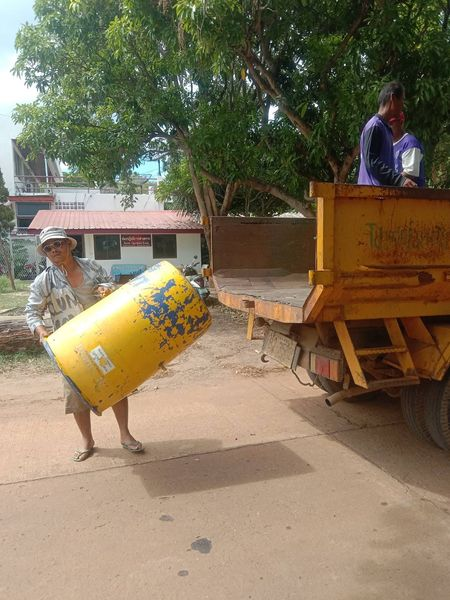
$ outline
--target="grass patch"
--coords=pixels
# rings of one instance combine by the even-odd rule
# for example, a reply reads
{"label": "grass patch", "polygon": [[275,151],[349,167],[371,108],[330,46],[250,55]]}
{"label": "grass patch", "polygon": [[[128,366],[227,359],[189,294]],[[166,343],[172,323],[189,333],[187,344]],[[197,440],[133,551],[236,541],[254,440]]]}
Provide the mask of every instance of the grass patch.
{"label": "grass patch", "polygon": [[[0,293],[15,293],[15,291],[11,289],[10,281],[8,277],[4,275],[0,275]],[[15,281],[16,288],[16,292],[26,291],[28,292],[31,281],[25,281],[17,279]]]}
{"label": "grass patch", "polygon": [[16,290],[12,290],[10,284],[9,279],[3,275],[0,278],[0,311],[15,309],[23,309],[25,306],[28,298],[29,292],[30,281],[15,280]]}
{"label": "grass patch", "polygon": [[0,373],[4,373],[10,371],[18,369],[24,369],[24,377],[31,372],[41,371],[44,373],[51,371],[57,371],[53,363],[43,348],[37,348],[13,353],[6,353],[0,352]]}

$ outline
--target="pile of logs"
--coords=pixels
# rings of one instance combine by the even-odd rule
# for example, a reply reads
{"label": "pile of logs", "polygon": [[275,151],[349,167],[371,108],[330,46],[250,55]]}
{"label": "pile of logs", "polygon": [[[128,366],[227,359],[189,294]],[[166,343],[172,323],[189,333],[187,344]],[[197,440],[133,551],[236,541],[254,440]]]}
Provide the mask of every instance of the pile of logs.
{"label": "pile of logs", "polygon": [[9,316],[0,318],[0,352],[8,353],[12,353],[25,350],[42,348],[38,341],[34,338],[29,329],[23,316]]}

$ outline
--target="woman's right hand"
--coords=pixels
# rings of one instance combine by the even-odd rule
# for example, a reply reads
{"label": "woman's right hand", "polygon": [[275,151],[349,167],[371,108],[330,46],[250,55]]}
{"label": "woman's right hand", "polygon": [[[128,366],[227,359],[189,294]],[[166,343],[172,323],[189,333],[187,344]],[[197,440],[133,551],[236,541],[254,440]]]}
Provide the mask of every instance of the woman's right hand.
{"label": "woman's right hand", "polygon": [[37,335],[40,344],[43,344],[45,340],[49,335],[49,333],[45,327],[41,325],[38,325],[35,330],[35,334]]}

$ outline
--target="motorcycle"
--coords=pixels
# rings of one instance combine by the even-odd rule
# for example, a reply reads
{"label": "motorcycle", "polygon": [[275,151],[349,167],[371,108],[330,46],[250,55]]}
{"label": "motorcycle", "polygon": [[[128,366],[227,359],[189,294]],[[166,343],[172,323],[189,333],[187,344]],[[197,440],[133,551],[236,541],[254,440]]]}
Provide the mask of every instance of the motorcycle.
{"label": "motorcycle", "polygon": [[194,256],[194,259],[187,265],[181,267],[181,271],[186,278],[191,284],[192,286],[202,299],[204,302],[210,295],[210,291],[206,285],[205,278],[200,274],[198,272],[196,268],[200,263],[196,262],[197,256]]}

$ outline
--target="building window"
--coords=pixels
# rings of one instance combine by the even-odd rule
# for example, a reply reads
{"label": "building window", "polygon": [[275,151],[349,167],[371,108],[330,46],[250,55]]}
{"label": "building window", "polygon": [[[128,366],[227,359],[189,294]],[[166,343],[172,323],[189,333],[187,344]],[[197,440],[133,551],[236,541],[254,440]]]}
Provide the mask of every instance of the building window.
{"label": "building window", "polygon": [[85,205],[84,201],[74,201],[70,202],[62,201],[56,201],[55,204],[55,209],[60,210],[83,210],[85,209]]}
{"label": "building window", "polygon": [[121,259],[120,235],[94,235],[94,255],[96,260],[110,260]]}
{"label": "building window", "polygon": [[48,203],[16,202],[16,212],[18,216],[25,217],[34,217],[38,211],[43,210],[50,210],[50,204]]}
{"label": "building window", "polygon": [[166,234],[168,235],[152,235],[153,247],[153,258],[159,258],[163,259],[172,258],[177,258],[177,244],[176,235]]}
{"label": "building window", "polygon": [[33,219],[31,218],[17,218],[17,227],[20,228],[28,228],[31,223]]}

